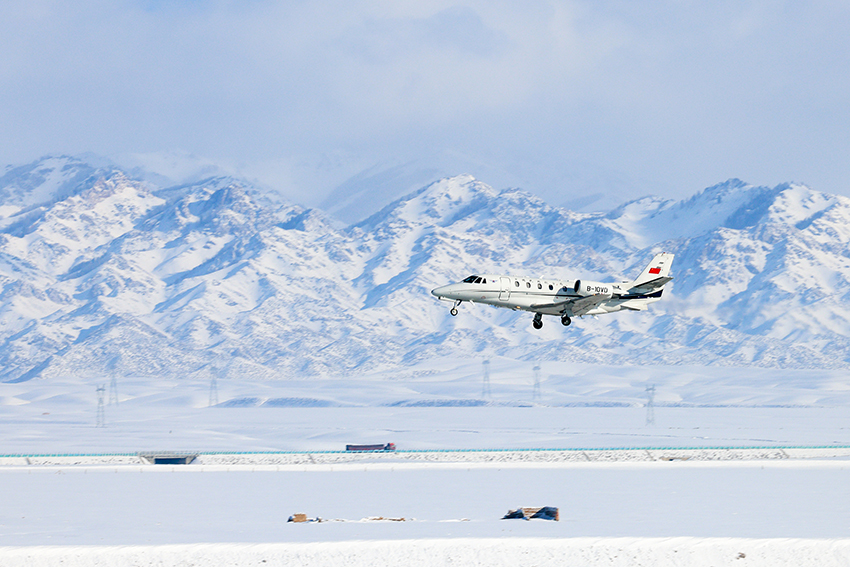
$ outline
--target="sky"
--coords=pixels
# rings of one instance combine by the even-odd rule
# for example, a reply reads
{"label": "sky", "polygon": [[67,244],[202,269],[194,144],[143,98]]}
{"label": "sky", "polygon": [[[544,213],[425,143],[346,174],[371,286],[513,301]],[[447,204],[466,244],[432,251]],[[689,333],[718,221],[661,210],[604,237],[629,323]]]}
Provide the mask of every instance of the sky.
{"label": "sky", "polygon": [[850,4],[845,2],[576,0],[519,2],[430,0],[404,1],[136,0],[5,0],[0,9],[0,164],[23,164],[47,154],[88,152],[143,161],[164,155],[213,163],[256,179],[299,202],[313,205],[360,171],[451,155],[456,163],[504,173],[484,182],[522,186],[556,204],[598,190],[636,196],[651,193],[678,199],[733,176],[761,186],[797,180],[824,192],[850,195]]}

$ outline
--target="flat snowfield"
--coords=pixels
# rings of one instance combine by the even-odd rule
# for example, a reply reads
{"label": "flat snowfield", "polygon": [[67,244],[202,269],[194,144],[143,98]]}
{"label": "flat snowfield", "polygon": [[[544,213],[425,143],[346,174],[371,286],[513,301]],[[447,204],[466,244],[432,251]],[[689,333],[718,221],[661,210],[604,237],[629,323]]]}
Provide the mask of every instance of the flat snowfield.
{"label": "flat snowfield", "polygon": [[[767,460],[757,461],[689,462],[680,461],[535,464],[529,463],[388,463],[287,466],[231,466],[5,467],[0,470],[3,499],[0,520],[0,565],[97,565],[263,565],[364,565],[387,564],[426,565],[562,565],[566,561],[584,565],[740,565],[744,557],[747,565],[850,565],[850,460]],[[558,506],[561,521],[500,519],[509,509],[524,506]],[[288,523],[288,517],[297,512],[322,522]]]}
{"label": "flat snowfield", "polygon": [[[136,452],[151,450],[212,451],[341,451],[347,443],[394,443],[402,450],[659,447],[850,446],[850,390],[844,370],[817,371],[673,367],[610,367],[544,362],[539,396],[533,394],[530,363],[494,359],[491,365],[491,394],[483,397],[480,361],[432,363],[421,368],[422,375],[392,374],[346,379],[283,380],[219,380],[214,396],[208,380],[121,379],[104,393],[104,428],[96,428],[97,385],[109,385],[108,377],[84,377],[5,384],[0,389],[0,454]],[[647,426],[646,386],[656,385],[655,425]]]}
{"label": "flat snowfield", "polygon": [[453,539],[434,539],[262,544],[211,544],[148,546],[116,546],[0,548],[0,566],[37,567],[107,565],[111,567],[178,566],[272,566],[289,565],[306,567],[400,565],[407,567],[430,567],[442,565],[523,566],[596,566],[627,567],[656,565],[668,567],[703,566],[838,567],[847,565],[850,554],[850,541],[785,539],[779,540],[761,540],[726,538],[576,538],[564,539],[518,538],[481,539],[457,538]]}
{"label": "flat snowfield", "polygon": [[[818,446],[840,456],[850,444],[850,394],[843,371],[800,371],[566,366],[544,363],[540,395],[533,395],[528,365],[495,360],[491,366],[492,395],[482,396],[480,361],[433,374],[293,381],[221,380],[214,393],[207,381],[119,380],[116,404],[108,402],[115,390],[106,389],[105,427],[96,427],[98,377],[4,384],[0,393],[0,453],[11,466],[0,467],[0,565],[116,566],[415,565],[771,565],[850,565],[850,460],[796,458],[809,453],[788,446]],[[122,463],[145,451],[340,451],[346,443],[396,443],[400,450],[673,448],[735,447],[727,461],[669,460],[612,462],[546,459],[510,460],[499,455],[433,453],[435,462],[383,455],[336,463],[334,452],[304,464],[270,454],[249,465],[225,464],[229,456],[204,457],[189,465],[71,465],[74,459],[18,457],[14,454],[123,453]],[[500,519],[510,508],[558,506],[561,521]],[[655,424],[647,425],[646,386],[656,385]],[[771,458],[745,461],[741,449],[756,447]],[[296,512],[321,522],[287,523]]]}

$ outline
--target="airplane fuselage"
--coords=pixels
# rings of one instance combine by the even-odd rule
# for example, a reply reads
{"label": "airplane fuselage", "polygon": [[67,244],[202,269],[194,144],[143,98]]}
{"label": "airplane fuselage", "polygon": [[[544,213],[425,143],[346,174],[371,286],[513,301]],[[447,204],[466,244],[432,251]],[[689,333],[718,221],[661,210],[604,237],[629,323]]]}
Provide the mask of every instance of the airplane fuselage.
{"label": "airplane fuselage", "polygon": [[430,292],[437,298],[455,302],[450,314],[457,315],[457,307],[463,302],[480,303],[515,310],[521,310],[536,313],[533,322],[535,328],[542,328],[542,315],[559,316],[563,325],[570,325],[573,317],[608,314],[624,310],[642,311],[650,304],[661,299],[664,286],[673,279],[669,274],[674,254],[661,253],[656,255],[639,276],[632,282],[609,283],[586,280],[564,280],[493,274],[471,275],[460,282],[439,287]]}
{"label": "airplane fuselage", "polygon": [[432,294],[441,299],[486,304],[516,310],[520,310],[559,316],[565,313],[563,302],[593,295],[605,295],[611,297],[595,307],[580,315],[598,315],[616,312],[623,309],[636,310],[644,310],[648,304],[660,300],[661,291],[649,294],[629,294],[625,288],[629,284],[589,282],[585,283],[580,280],[567,281],[551,279],[541,279],[524,276],[509,276],[489,274],[471,276],[462,282],[446,285],[432,290]]}

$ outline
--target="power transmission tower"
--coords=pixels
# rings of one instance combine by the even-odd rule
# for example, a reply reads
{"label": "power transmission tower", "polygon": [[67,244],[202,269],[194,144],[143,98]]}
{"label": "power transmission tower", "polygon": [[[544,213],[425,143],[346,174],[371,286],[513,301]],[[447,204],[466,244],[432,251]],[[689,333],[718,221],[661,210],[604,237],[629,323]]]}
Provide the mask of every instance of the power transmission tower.
{"label": "power transmission tower", "polygon": [[541,385],[540,374],[541,368],[539,364],[536,364],[533,368],[534,373],[533,394],[533,399],[538,400],[541,398]]}
{"label": "power transmission tower", "polygon": [[116,371],[112,370],[109,391],[109,398],[108,405],[113,405],[113,401],[116,406],[119,404],[117,388],[117,380]]}
{"label": "power transmission tower", "polygon": [[217,376],[219,372],[218,368],[214,367],[212,370],[212,376],[210,384],[209,401],[209,408],[219,404],[217,384]]}
{"label": "power transmission tower", "polygon": [[490,361],[486,359],[483,362],[483,373],[482,396],[483,399],[492,398],[490,383],[490,375],[489,371],[490,365]]}
{"label": "power transmission tower", "polygon": [[647,414],[646,415],[646,424],[647,426],[655,424],[654,403],[655,387],[654,383],[646,388],[647,397],[648,397],[646,405]]}
{"label": "power transmission tower", "polygon": [[105,427],[105,409],[104,405],[105,385],[98,385],[97,388],[98,403],[97,408],[96,427],[100,428]]}

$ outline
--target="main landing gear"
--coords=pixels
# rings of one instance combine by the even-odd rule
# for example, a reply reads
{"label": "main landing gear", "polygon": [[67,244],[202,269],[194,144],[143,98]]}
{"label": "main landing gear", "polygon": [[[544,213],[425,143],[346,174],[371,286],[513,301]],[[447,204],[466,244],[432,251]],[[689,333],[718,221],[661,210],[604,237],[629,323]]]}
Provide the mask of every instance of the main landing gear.
{"label": "main landing gear", "polygon": [[[534,328],[539,330],[543,327],[542,314],[540,313],[536,313],[533,319],[532,324]],[[561,315],[561,322],[563,326],[568,326],[572,323],[571,318],[566,314]]]}
{"label": "main landing gear", "polygon": [[456,300],[456,301],[455,305],[451,308],[450,313],[453,316],[457,316],[458,312],[457,308],[462,302],[462,300]]}
{"label": "main landing gear", "polygon": [[534,328],[539,330],[543,327],[542,314],[539,313],[535,314],[535,315],[532,323]]}

